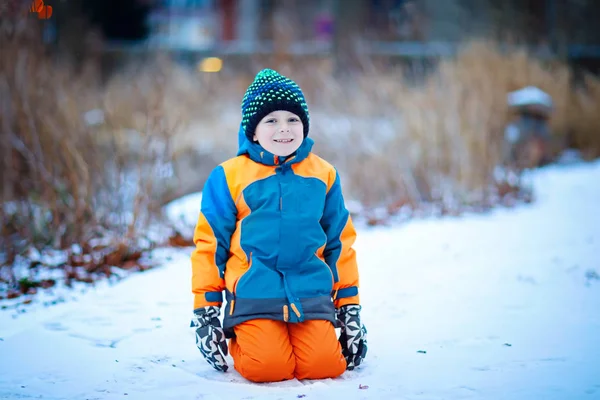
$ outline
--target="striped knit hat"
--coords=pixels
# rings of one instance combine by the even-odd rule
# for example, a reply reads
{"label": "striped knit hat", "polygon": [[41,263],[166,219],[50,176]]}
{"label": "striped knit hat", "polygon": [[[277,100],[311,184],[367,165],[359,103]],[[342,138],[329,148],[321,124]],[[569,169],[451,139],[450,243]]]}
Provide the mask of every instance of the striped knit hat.
{"label": "striped knit hat", "polygon": [[242,100],[242,128],[248,140],[252,141],[257,124],[268,114],[274,111],[281,110],[285,110],[298,115],[303,124],[304,137],[307,137],[309,129],[309,117],[308,108],[303,94],[299,86],[292,80],[282,75],[271,69],[263,69],[256,76],[253,82],[248,88]]}

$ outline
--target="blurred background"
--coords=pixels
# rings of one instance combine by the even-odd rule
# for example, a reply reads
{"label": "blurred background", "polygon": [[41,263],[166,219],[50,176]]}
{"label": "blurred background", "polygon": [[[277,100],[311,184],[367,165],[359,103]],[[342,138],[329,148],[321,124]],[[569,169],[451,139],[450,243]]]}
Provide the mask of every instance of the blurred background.
{"label": "blurred background", "polygon": [[[67,252],[63,265],[86,267],[86,279],[110,265],[134,265],[142,250],[161,244],[189,245],[191,230],[176,226],[161,214],[165,204],[201,190],[207,175],[215,166],[236,153],[241,98],[254,76],[261,68],[273,68],[297,81],[305,92],[311,115],[311,136],[316,140],[315,151],[338,167],[354,217],[371,225],[423,215],[453,215],[536,200],[525,176],[529,169],[575,157],[588,160],[600,156],[600,27],[600,2],[587,0],[283,0],[2,0],[0,4],[0,116],[2,265],[9,266],[31,254],[48,248]],[[14,273],[7,272],[2,279],[14,284]]]}

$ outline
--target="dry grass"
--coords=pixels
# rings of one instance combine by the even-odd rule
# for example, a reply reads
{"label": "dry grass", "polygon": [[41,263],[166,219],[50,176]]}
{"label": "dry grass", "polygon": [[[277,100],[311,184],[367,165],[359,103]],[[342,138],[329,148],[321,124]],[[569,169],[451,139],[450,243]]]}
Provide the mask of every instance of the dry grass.
{"label": "dry grass", "polygon": [[[571,72],[564,64],[540,62],[523,51],[500,52],[491,42],[475,42],[467,45],[455,59],[441,60],[433,72],[417,83],[407,79],[399,68],[383,68],[365,63],[365,70],[350,77],[334,77],[329,59],[275,66],[266,60],[255,60],[256,71],[202,75],[159,57],[141,67],[138,63],[115,74],[105,85],[99,82],[95,65],[89,65],[80,73],[51,59],[35,37],[36,29],[26,29],[14,36],[1,38],[2,57],[0,63],[0,151],[3,163],[0,216],[3,228],[0,238],[7,266],[32,246],[68,249],[78,243],[85,252],[104,251],[98,262],[83,265],[88,271],[105,267],[107,263],[129,263],[139,251],[130,248],[139,238],[148,236],[148,228],[165,201],[199,190],[213,166],[236,153],[240,99],[258,68],[274,67],[298,81],[306,93],[311,111],[311,136],[317,141],[315,151],[337,166],[344,181],[346,193],[369,207],[386,207],[391,214],[408,204],[413,210],[424,204],[438,204],[442,212],[458,213],[466,207],[490,207],[497,199],[499,190],[492,175],[499,162],[503,129],[511,117],[506,108],[506,93],[528,85],[536,85],[554,97],[556,108],[550,124],[557,143],[553,153],[560,151],[567,138],[591,157],[600,156],[600,81],[588,75],[583,89],[573,89]],[[85,115],[92,109],[102,118],[94,124],[85,123]],[[104,237],[109,245],[93,247],[91,241]]]}
{"label": "dry grass", "polygon": [[[587,76],[586,91],[573,89],[571,73],[566,64],[541,62],[520,49],[501,53],[493,43],[475,42],[465,46],[455,59],[442,60],[434,72],[418,85],[404,79],[398,71],[367,72],[350,82],[321,81],[324,88],[316,97],[319,108],[318,124],[314,134],[321,143],[320,151],[342,168],[353,196],[372,206],[414,205],[423,202],[434,202],[453,213],[466,206],[490,206],[498,192],[493,176],[494,168],[501,163],[501,142],[505,126],[514,116],[509,113],[505,100],[508,92],[530,85],[537,86],[551,95],[555,102],[555,110],[550,123],[553,135],[552,153],[557,155],[570,135],[577,146],[592,156],[600,156],[599,116],[592,111],[600,108],[599,90],[600,80]],[[347,136],[335,134],[338,129],[348,132]],[[337,118],[338,124],[332,124],[332,116]]]}
{"label": "dry grass", "polygon": [[587,158],[592,158],[600,156],[600,118],[598,110],[600,109],[600,79],[590,75],[585,75],[583,86],[571,92],[569,97],[570,101],[566,106],[564,129],[571,134],[573,145],[582,150]]}
{"label": "dry grass", "polygon": [[[550,156],[556,156],[569,143],[580,149],[588,158],[600,156],[599,117],[595,111],[600,107],[600,79],[588,75],[583,89],[574,89],[571,69],[564,63],[537,59],[521,48],[500,50],[496,43],[485,41],[466,43],[455,58],[438,61],[434,70],[418,83],[408,78],[402,69],[381,67],[366,60],[363,71],[346,78],[333,76],[331,59],[311,60],[293,60],[276,68],[298,81],[307,96],[312,116],[311,136],[317,140],[315,150],[337,166],[345,180],[347,193],[369,207],[386,207],[395,211],[404,204],[415,208],[424,203],[438,203],[442,212],[457,213],[466,207],[488,208],[498,201],[498,197],[516,188],[499,187],[494,178],[494,170],[501,162],[502,140],[505,126],[516,116],[509,112],[506,101],[509,92],[531,85],[539,87],[554,97],[555,109],[549,124],[553,137],[550,146]],[[237,87],[221,100],[221,112],[229,117],[213,122],[234,136],[236,126],[229,122],[238,118],[238,100],[243,94],[244,87]],[[257,65],[256,69],[276,65],[269,60]],[[228,150],[231,154],[236,149],[230,144]],[[252,76],[247,75],[246,84],[250,83]],[[225,79],[221,84],[228,87]]]}
{"label": "dry grass", "polygon": [[[80,72],[53,59],[39,41],[38,25],[27,20],[4,29],[0,41],[2,55],[0,63],[0,155],[3,159],[0,216],[2,227],[0,238],[0,270],[28,257],[32,250],[59,249],[66,251],[70,266],[82,269],[81,280],[90,280],[90,274],[99,272],[109,274],[111,266],[131,265],[139,256],[131,257],[161,239],[148,229],[159,214],[164,181],[168,182],[171,174],[169,168],[171,139],[187,116],[180,114],[170,68],[158,63],[139,74],[124,73],[105,86],[100,85],[95,65],[85,65]],[[0,271],[0,281],[14,287],[17,279],[12,272]],[[72,262],[75,256],[87,261]],[[95,122],[89,121],[93,113]]]}

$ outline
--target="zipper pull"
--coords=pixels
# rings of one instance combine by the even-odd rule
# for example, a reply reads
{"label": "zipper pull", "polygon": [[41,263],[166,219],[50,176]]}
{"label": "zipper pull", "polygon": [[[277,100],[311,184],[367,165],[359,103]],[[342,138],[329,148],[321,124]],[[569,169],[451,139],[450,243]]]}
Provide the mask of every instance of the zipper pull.
{"label": "zipper pull", "polygon": [[280,203],[279,201],[280,211],[282,211],[282,197],[280,197]]}
{"label": "zipper pull", "polygon": [[301,316],[301,314],[297,307],[294,303],[290,303],[292,304],[290,305],[293,311],[299,319]]}
{"label": "zipper pull", "polygon": [[284,305],[283,308],[283,314],[284,322],[288,322],[289,320],[289,310],[287,305]]}

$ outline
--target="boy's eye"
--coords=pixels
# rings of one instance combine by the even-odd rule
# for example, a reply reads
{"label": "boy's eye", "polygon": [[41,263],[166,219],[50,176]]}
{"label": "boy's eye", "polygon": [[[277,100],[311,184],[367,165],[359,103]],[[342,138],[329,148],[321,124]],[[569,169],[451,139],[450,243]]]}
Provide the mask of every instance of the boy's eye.
{"label": "boy's eye", "polygon": [[271,123],[275,122],[275,119],[271,119],[273,118],[266,120],[266,123]]}
{"label": "boy's eye", "polygon": [[293,117],[289,118],[289,121],[292,122],[298,122],[299,120],[299,119],[295,117]]}

